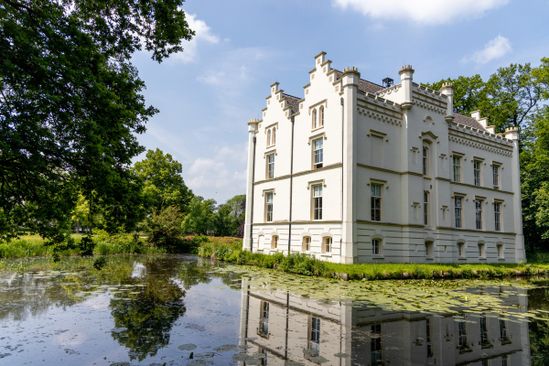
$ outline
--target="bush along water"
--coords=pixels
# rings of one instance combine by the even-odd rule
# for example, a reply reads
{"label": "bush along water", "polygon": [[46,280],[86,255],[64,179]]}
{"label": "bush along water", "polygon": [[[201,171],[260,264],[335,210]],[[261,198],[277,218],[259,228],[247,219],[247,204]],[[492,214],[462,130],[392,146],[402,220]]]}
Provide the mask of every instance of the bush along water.
{"label": "bush along water", "polygon": [[372,264],[340,264],[321,261],[311,256],[299,253],[289,255],[285,255],[280,252],[272,255],[243,251],[241,247],[241,241],[230,243],[221,243],[214,240],[201,243],[197,252],[199,256],[236,264],[254,266],[308,276],[317,276],[350,280],[416,279],[487,279],[513,277],[549,276],[549,264],[427,264],[400,264],[396,263]]}

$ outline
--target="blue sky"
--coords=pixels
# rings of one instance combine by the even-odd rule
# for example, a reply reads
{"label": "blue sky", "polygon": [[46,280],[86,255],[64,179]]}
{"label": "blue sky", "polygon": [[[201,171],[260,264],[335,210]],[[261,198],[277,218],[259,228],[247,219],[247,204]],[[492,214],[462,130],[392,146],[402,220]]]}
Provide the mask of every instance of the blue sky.
{"label": "blue sky", "polygon": [[444,78],[478,73],[486,77],[502,66],[512,63],[539,63],[540,57],[549,56],[549,0],[266,0],[188,0],[184,6],[191,26],[198,33],[193,41],[184,44],[185,50],[160,64],[150,60],[150,55],[140,52],[133,57],[146,86],[145,99],[161,111],[148,123],[148,131],[138,138],[146,148],[159,148],[172,155],[183,164],[183,176],[187,184],[195,193],[222,203],[231,197],[245,192],[247,119],[259,117],[272,82],[279,81],[286,92],[302,97],[302,86],[308,82],[308,72],[313,66],[313,57],[321,50],[326,51],[334,67],[342,69],[346,66],[358,66],[363,78],[377,82],[388,75],[398,81],[398,69],[405,64],[412,64],[416,71],[413,79],[419,82],[429,82]]}

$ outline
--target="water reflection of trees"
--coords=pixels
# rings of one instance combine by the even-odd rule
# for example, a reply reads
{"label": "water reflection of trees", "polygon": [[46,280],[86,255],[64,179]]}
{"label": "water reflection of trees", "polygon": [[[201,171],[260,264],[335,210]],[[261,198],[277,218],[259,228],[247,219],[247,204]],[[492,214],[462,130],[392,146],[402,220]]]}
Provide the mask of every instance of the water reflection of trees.
{"label": "water reflection of trees", "polygon": [[116,328],[112,332],[112,337],[122,345],[128,348],[130,359],[142,360],[147,357],[155,355],[159,349],[167,345],[170,339],[170,332],[175,321],[185,313],[184,298],[185,293],[171,278],[176,269],[173,262],[165,261],[150,261],[145,264],[146,274],[139,287],[116,293],[109,304]]}
{"label": "water reflection of trees", "polygon": [[[532,360],[532,366],[538,366],[546,365],[549,359],[549,317],[542,319],[532,319],[529,323],[529,332]],[[536,288],[528,291],[528,301],[529,309],[536,310],[549,313],[549,288],[544,287],[542,288]]]}

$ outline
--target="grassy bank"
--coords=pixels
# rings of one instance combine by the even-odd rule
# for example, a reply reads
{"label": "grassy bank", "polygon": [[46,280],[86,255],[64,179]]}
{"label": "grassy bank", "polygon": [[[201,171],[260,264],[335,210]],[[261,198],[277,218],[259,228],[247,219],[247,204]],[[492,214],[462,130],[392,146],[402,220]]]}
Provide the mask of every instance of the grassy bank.
{"label": "grassy bank", "polygon": [[[12,259],[13,258],[36,257],[52,257],[55,253],[60,256],[65,256],[80,255],[82,251],[80,244],[83,236],[80,234],[73,234],[69,243],[65,243],[61,246],[55,247],[51,245],[47,245],[46,241],[38,235],[25,235],[10,241],[0,241],[0,258]],[[93,250],[93,255],[128,254],[153,254],[166,252],[162,248],[158,248],[149,244],[146,237],[137,237],[132,234],[117,234],[111,235],[102,231],[98,231],[93,237],[95,246]]]}
{"label": "grassy bank", "polygon": [[395,264],[391,263],[375,264],[339,264],[324,262],[302,254],[294,254],[287,257],[281,253],[270,255],[249,252],[241,250],[241,242],[226,243],[210,240],[202,243],[198,249],[199,256],[236,264],[247,265],[279,270],[285,272],[303,275],[350,280],[410,279],[490,279],[522,276],[526,277],[537,276],[549,276],[549,263],[507,264]]}

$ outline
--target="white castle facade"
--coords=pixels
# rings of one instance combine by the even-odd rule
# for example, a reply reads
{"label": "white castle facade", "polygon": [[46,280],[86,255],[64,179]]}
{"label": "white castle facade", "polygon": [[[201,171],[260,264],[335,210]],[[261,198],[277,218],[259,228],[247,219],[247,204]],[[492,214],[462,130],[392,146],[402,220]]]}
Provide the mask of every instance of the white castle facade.
{"label": "white castle facade", "polygon": [[244,249],[264,253],[305,253],[324,260],[341,263],[390,262],[514,263],[525,260],[522,226],[519,166],[518,131],[512,128],[499,135],[478,112],[469,117],[453,113],[453,87],[446,83],[440,92],[428,90],[413,82],[413,68],[405,65],[400,71],[400,83],[393,85],[387,79],[384,86],[361,79],[357,68],[348,68],[341,72],[332,68],[323,51],[315,57],[315,68],[309,72],[310,82],[304,88],[304,98],[298,98],[285,93],[274,83],[260,118],[249,121],[247,192]]}

